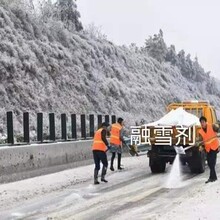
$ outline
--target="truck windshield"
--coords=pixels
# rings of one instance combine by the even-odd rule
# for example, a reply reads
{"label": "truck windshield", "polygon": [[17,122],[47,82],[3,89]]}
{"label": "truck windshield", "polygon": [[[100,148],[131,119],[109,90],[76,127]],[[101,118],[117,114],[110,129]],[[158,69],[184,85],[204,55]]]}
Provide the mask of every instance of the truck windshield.
{"label": "truck windshield", "polygon": [[184,110],[190,113],[195,115],[196,116],[200,118],[203,114],[203,109],[201,108],[184,108]]}

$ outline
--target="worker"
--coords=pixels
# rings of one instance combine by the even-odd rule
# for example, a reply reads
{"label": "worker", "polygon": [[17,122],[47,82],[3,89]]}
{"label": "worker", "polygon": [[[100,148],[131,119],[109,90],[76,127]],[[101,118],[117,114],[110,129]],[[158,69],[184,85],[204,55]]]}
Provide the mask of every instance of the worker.
{"label": "worker", "polygon": [[105,177],[107,170],[108,164],[107,155],[106,153],[108,149],[110,149],[109,143],[108,142],[106,138],[107,130],[107,129],[109,126],[109,124],[105,122],[103,123],[102,123],[100,128],[95,132],[92,148],[94,161],[95,162],[94,177],[94,184],[98,184],[100,183],[98,180],[98,175],[100,168],[100,161],[101,161],[103,165],[101,175],[101,181],[106,183],[108,182],[105,178]]}
{"label": "worker", "polygon": [[118,170],[122,170],[123,169],[121,166],[122,147],[122,145],[123,141],[124,143],[123,135],[124,131],[123,130],[124,122],[123,118],[118,118],[117,123],[112,124],[110,132],[110,142],[111,148],[110,152],[112,153],[111,162],[110,170],[113,171],[114,171],[114,160],[117,152],[118,162]]}
{"label": "worker", "polygon": [[207,160],[210,171],[210,175],[208,180],[205,183],[213,182],[217,180],[217,176],[216,173],[215,168],[217,157],[218,150],[219,146],[219,142],[217,137],[217,133],[219,128],[219,126],[215,124],[212,125],[212,124],[207,123],[207,119],[203,116],[201,117],[200,118],[201,128],[199,131],[200,137],[201,138],[204,144],[205,150],[207,153]]}

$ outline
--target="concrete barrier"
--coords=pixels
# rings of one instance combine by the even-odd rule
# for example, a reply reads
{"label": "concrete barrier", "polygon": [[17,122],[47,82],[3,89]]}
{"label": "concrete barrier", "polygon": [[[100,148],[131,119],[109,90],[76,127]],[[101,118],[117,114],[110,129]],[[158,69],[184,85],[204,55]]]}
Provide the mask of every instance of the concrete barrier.
{"label": "concrete barrier", "polygon": [[43,144],[37,144],[21,146],[12,146],[4,147],[0,148],[0,183],[19,180],[22,179],[50,173],[60,171],[66,169],[88,164],[92,163],[92,153],[91,148],[92,140],[84,140],[86,141],[63,142],[59,143]]}

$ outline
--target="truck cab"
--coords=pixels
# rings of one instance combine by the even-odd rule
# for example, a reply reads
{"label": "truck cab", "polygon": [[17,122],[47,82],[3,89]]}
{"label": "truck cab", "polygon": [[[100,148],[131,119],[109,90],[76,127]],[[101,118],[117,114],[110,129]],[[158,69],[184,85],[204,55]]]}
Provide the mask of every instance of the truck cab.
{"label": "truck cab", "polygon": [[212,105],[210,105],[209,101],[185,101],[181,103],[172,103],[166,107],[168,112],[172,110],[172,109],[176,109],[180,107],[183,107],[184,110],[190,113],[196,115],[199,119],[201,116],[205,116],[207,118],[207,122],[211,124],[216,123],[218,123],[215,109],[214,108]]}

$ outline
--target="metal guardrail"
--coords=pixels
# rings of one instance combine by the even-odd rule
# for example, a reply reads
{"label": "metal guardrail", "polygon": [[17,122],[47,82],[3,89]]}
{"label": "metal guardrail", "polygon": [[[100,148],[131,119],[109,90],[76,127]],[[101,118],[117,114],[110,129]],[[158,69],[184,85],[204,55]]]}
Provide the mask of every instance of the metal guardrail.
{"label": "metal guardrail", "polygon": [[[55,113],[49,113],[49,140],[44,140],[43,127],[43,113],[37,113],[37,118],[36,122],[37,126],[37,140],[31,142],[30,135],[29,112],[23,112],[23,141],[21,142],[15,143],[14,132],[13,112],[11,111],[7,113],[7,139],[6,143],[0,145],[0,146],[17,145],[25,145],[32,144],[49,143],[60,142],[80,140],[89,140],[94,137],[95,127],[95,117],[97,117],[97,127],[99,127],[102,122],[115,123],[116,121],[116,115],[92,115],[94,114],[87,115],[83,114],[79,115],[73,114],[70,115],[71,119],[71,138],[68,138],[67,133],[67,121],[68,119],[66,114],[61,114],[61,139],[56,139],[56,134]],[[82,136],[78,137],[77,129],[77,120],[78,116],[80,120],[80,131],[81,135]],[[90,125],[87,127],[86,125]]]}

